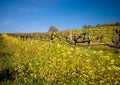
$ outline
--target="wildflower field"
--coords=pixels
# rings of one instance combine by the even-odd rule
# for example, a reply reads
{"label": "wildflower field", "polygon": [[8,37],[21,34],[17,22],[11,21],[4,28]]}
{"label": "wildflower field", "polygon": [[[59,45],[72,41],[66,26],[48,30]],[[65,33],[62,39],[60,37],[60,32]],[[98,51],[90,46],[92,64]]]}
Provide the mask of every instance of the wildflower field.
{"label": "wildflower field", "polygon": [[66,42],[61,42],[57,39],[53,39],[55,40],[49,42],[45,41],[33,40],[22,41],[18,39],[9,36],[3,33],[0,37],[0,85],[119,85],[120,83],[120,55],[116,53],[108,51],[98,50],[94,49],[90,49],[80,46],[76,46],[78,47],[74,48]]}

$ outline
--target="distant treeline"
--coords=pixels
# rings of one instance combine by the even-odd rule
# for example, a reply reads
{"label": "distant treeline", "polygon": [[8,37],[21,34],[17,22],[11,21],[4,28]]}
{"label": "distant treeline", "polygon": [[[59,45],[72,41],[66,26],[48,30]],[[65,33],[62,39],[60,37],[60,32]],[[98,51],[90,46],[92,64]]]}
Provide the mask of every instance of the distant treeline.
{"label": "distant treeline", "polygon": [[112,26],[120,26],[120,22],[115,22],[117,23],[109,24],[97,24],[96,26],[88,25],[84,25],[83,28],[90,28],[95,27],[99,27]]}

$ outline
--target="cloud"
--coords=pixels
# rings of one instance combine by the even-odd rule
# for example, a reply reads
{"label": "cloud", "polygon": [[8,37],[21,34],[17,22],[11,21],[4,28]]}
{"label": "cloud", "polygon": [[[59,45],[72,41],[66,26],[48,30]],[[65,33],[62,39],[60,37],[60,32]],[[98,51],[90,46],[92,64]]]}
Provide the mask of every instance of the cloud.
{"label": "cloud", "polygon": [[1,21],[2,24],[5,25],[11,24],[15,21],[12,19],[9,19]]}
{"label": "cloud", "polygon": [[32,3],[45,2],[58,1],[60,0],[20,0],[21,2]]}
{"label": "cloud", "polygon": [[5,25],[10,24],[14,22],[13,20],[8,20],[10,19],[3,21],[4,26]]}
{"label": "cloud", "polygon": [[55,5],[58,0],[20,0],[19,3],[18,1],[16,5],[15,5],[19,12],[19,13],[30,12],[36,12],[43,11],[44,8],[49,8],[49,7],[54,5],[54,3]]}
{"label": "cloud", "polygon": [[38,10],[39,9],[35,6],[31,6],[27,7],[22,7],[18,8],[20,12],[30,12]]}

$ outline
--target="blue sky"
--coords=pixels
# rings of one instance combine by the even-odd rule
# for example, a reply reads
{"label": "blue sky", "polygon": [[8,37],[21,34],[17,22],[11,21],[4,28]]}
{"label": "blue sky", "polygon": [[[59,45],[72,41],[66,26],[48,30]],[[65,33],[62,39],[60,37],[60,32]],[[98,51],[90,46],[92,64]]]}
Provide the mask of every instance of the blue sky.
{"label": "blue sky", "polygon": [[120,0],[0,0],[0,33],[17,32],[47,32],[50,26],[53,25],[57,27],[59,31],[60,30],[63,30],[76,28],[80,28],[85,25],[92,25],[101,24],[114,23],[118,21],[120,21]]}

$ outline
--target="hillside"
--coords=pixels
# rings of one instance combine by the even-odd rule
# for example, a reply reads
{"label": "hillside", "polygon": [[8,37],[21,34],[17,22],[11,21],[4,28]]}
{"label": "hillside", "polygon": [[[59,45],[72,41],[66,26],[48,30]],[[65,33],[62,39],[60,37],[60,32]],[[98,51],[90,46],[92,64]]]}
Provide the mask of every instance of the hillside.
{"label": "hillside", "polygon": [[[54,40],[49,40],[48,33],[31,33],[32,37],[34,34],[34,37],[26,39],[22,39],[20,38],[21,34],[2,34],[0,37],[0,84],[5,85],[15,85],[13,84],[22,85],[27,85],[25,84],[32,85],[62,85],[87,85],[91,84],[95,85],[106,84],[112,84],[117,85],[119,84],[120,66],[120,57],[118,53],[116,53],[116,48],[111,48],[107,46],[102,45],[94,46],[93,45],[91,49],[88,49],[86,44],[86,42],[84,47],[84,43],[80,43],[75,46],[75,48],[73,44],[69,44],[68,42],[64,41],[60,40],[62,39],[64,40],[64,36],[70,36],[70,32],[73,34],[80,34],[84,32],[84,31],[88,31],[90,36],[91,36],[92,40],[91,39],[92,45],[96,43],[95,37],[99,35],[104,35],[103,41],[99,43],[105,44],[111,42],[110,38],[114,37],[114,32],[113,30],[117,28],[118,29],[116,26],[108,26],[110,27],[96,28],[86,28],[82,29],[70,30],[59,32],[57,32],[57,35],[61,36],[61,37],[53,39]],[[30,34],[23,33],[22,35],[26,36],[26,35]],[[41,39],[39,35],[43,37]],[[22,37],[25,38],[27,37]]]}

